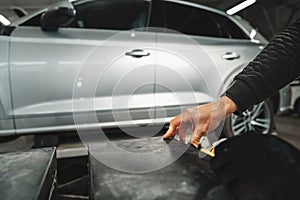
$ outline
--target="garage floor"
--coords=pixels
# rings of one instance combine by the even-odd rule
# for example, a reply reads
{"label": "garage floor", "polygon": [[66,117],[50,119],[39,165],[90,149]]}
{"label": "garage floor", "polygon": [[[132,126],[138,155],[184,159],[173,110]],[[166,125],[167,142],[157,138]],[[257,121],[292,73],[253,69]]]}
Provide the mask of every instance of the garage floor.
{"label": "garage floor", "polygon": [[277,117],[275,118],[275,122],[277,130],[278,136],[286,140],[295,146],[300,149],[300,117],[296,115],[291,115],[293,116],[283,116]]}

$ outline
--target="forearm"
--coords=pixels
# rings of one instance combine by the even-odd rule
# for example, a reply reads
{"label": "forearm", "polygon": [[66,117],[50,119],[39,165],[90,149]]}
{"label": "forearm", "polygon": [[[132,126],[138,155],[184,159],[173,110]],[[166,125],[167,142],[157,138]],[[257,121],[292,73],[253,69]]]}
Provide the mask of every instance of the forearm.
{"label": "forearm", "polygon": [[234,82],[231,87],[227,90],[226,95],[235,102],[238,108],[238,113],[240,113],[252,105],[256,104],[261,101],[270,96],[296,78],[300,75],[300,19],[299,19],[279,34],[278,34],[256,58],[239,74],[235,78]]}

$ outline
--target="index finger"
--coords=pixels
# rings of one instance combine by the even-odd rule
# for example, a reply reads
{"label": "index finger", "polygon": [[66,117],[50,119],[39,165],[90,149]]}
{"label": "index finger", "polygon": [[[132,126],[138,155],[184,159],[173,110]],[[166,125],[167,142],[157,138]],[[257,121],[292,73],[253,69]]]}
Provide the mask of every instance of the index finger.
{"label": "index finger", "polygon": [[178,125],[177,127],[176,124],[171,122],[169,126],[168,131],[163,135],[163,139],[167,139],[171,137],[174,137],[176,134]]}

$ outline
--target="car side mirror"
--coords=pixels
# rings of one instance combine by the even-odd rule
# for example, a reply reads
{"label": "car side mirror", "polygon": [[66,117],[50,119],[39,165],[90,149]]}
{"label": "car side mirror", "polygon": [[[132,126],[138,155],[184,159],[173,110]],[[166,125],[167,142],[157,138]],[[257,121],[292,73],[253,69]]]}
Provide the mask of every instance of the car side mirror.
{"label": "car side mirror", "polygon": [[55,8],[47,11],[42,14],[41,19],[41,29],[44,31],[57,31],[59,27],[60,27],[69,23],[70,22],[75,18],[76,12],[75,10],[71,8],[61,7],[59,8]]}

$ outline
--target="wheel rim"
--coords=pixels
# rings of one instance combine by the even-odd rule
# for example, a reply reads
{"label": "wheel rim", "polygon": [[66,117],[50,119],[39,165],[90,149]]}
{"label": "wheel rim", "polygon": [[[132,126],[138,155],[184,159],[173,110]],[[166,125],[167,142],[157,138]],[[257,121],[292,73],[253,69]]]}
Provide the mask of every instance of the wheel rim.
{"label": "wheel rim", "polygon": [[271,113],[270,109],[266,103],[262,101],[262,103],[256,105],[251,108],[248,109],[240,115],[239,116],[232,114],[231,117],[231,124],[232,130],[234,135],[238,135],[241,134],[251,131],[257,131],[266,134],[270,132],[271,122]]}

